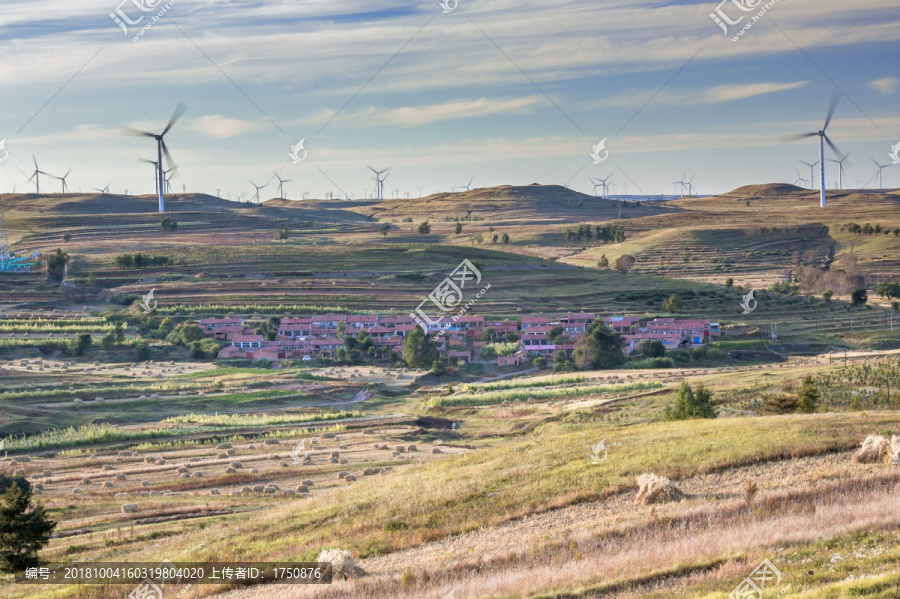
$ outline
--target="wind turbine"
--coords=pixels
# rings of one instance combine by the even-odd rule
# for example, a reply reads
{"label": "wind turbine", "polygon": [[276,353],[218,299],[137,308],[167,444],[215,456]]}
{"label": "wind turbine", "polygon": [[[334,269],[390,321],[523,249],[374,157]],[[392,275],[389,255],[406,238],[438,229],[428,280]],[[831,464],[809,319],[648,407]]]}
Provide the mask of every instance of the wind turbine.
{"label": "wind turbine", "polygon": [[39,169],[39,167],[36,161],[36,157],[33,155],[33,160],[35,167],[34,173],[29,180],[34,179],[36,184],[36,193],[40,195],[39,181],[39,177],[41,174],[53,177],[50,174]]}
{"label": "wind turbine", "polygon": [[595,197],[597,196],[597,188],[599,187],[603,188],[604,186],[603,181],[599,179],[594,179],[593,177],[589,177],[589,180],[592,182],[593,186],[593,190],[592,192]]}
{"label": "wind turbine", "polygon": [[67,184],[66,180],[68,176],[69,176],[73,169],[74,168],[70,168],[64,176],[60,177],[55,177],[60,180],[62,184],[62,194],[66,193]]}
{"label": "wind turbine", "polygon": [[164,141],[164,137],[181,117],[187,109],[187,105],[183,102],[179,102],[167,125],[160,134],[155,134],[128,127],[123,127],[121,131],[122,135],[150,137],[156,139],[158,152],[157,161],[157,191],[159,199],[159,213],[165,213],[165,174],[162,167],[163,155],[165,157],[170,167],[174,168],[173,161]]}
{"label": "wind turbine", "polygon": [[878,167],[879,189],[883,189],[883,182],[882,173],[883,169],[894,165],[892,164],[888,164],[882,165],[872,158],[873,163]]}
{"label": "wind turbine", "polygon": [[110,183],[106,183],[108,184],[103,188],[94,188],[97,192],[102,193],[109,193],[109,189]]}
{"label": "wind turbine", "polygon": [[834,162],[839,164],[839,187],[842,191],[843,187],[843,181],[844,167],[843,163],[847,160],[849,156],[852,152],[847,152],[849,153],[840,160],[828,159],[828,161]]}
{"label": "wind turbine", "polygon": [[154,171],[155,189],[155,193],[159,196],[159,181],[156,175],[158,167],[159,162],[145,159],[139,159],[139,161],[153,165]]}
{"label": "wind turbine", "polygon": [[686,182],[686,186],[687,185],[689,190],[689,194],[691,197],[695,197],[694,188],[692,184],[693,179],[694,181],[695,175],[692,175],[692,177],[690,181]]}
{"label": "wind turbine", "polygon": [[[170,182],[173,177],[177,174],[177,167],[173,167],[169,169],[162,172],[164,173],[165,190],[168,193],[170,190]],[[169,173],[173,173],[171,176],[165,177],[165,175],[168,175]]]}
{"label": "wind turbine", "polygon": [[800,183],[802,187],[807,181],[803,179],[799,172],[799,169],[796,169],[796,170],[798,177],[795,181],[793,185],[797,185],[797,183]]}
{"label": "wind turbine", "polygon": [[281,179],[278,173],[274,171],[274,176],[278,179],[279,183],[279,198],[284,200],[283,185],[284,183],[294,181],[291,179],[285,180]]}
{"label": "wind turbine", "polygon": [[[474,180],[474,176],[473,179],[472,177],[466,186],[464,186],[464,187],[467,192],[470,191],[471,185]],[[462,187],[459,188],[462,189]]]}
{"label": "wind turbine", "polygon": [[834,153],[839,157],[843,158],[844,156],[827,135],[826,132],[838,105],[841,95],[839,92],[835,92],[832,97],[832,101],[827,114],[824,126],[821,131],[790,136],[786,137],[784,141],[795,141],[806,138],[819,136],[820,142],[820,158],[819,162],[822,166],[820,169],[820,206],[824,208],[826,205],[826,197],[825,174],[824,164],[825,160],[824,153],[824,147],[826,142]]}
{"label": "wind turbine", "polygon": [[[814,170],[813,170],[815,166],[819,165],[818,161],[814,163],[811,164],[804,161],[800,160],[801,163],[809,167],[810,169],[811,175],[810,182],[814,181]],[[811,182],[810,185],[811,190],[812,188],[812,184]]]}
{"label": "wind turbine", "polygon": [[[391,168],[389,167],[380,171],[378,171],[372,167],[367,165],[367,167],[375,173],[376,189],[376,200],[383,200],[384,188],[384,182],[389,174]],[[384,173],[384,177],[380,176]]]}
{"label": "wind turbine", "polygon": [[251,180],[250,181],[251,185],[257,190],[255,192],[257,204],[261,203],[260,202],[259,195],[259,191],[264,188],[269,184],[267,183],[261,186],[256,184]]}

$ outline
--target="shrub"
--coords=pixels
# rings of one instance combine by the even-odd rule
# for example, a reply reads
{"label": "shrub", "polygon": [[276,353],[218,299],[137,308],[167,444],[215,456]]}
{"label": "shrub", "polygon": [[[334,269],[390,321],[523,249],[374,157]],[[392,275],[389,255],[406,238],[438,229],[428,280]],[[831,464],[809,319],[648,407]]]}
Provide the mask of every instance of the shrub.
{"label": "shrub", "polygon": [[668,299],[663,302],[662,307],[663,310],[670,313],[676,313],[681,312],[684,308],[684,303],[681,299],[677,294],[672,294]]}
{"label": "shrub", "polygon": [[633,267],[636,261],[632,255],[628,254],[624,254],[616,259],[615,265],[615,269],[624,274],[628,274]]}
{"label": "shrub", "polygon": [[430,225],[428,221],[424,221],[426,222],[421,223],[418,228],[418,233],[421,235],[428,235],[432,232],[431,231]]}
{"label": "shrub", "polygon": [[868,298],[866,289],[857,289],[852,292],[851,297],[851,302],[853,306],[861,306],[867,303]]}
{"label": "shrub", "polygon": [[700,384],[695,392],[685,380],[681,385],[674,406],[666,406],[663,417],[667,420],[682,420],[700,418],[715,418],[716,416],[712,403],[712,392]]}
{"label": "shrub", "polygon": [[640,475],[637,479],[639,490],[634,502],[644,505],[649,505],[680,500],[685,495],[674,485],[670,479],[650,473]]}
{"label": "shrub", "polygon": [[860,448],[853,456],[853,460],[858,463],[870,464],[885,461],[891,450],[891,444],[885,437],[878,435],[870,435],[865,438]]}
{"label": "shrub", "polygon": [[640,342],[639,346],[639,350],[645,358],[660,358],[665,356],[666,349],[662,341],[645,339]]}
{"label": "shrub", "polygon": [[542,369],[546,368],[547,364],[546,358],[540,356],[533,359],[533,366],[538,369]]}
{"label": "shrub", "polygon": [[798,401],[797,406],[797,410],[802,413],[813,413],[817,410],[820,398],[820,394],[813,380],[812,376],[807,376],[804,381],[799,390],[797,396]]}
{"label": "shrub", "polygon": [[729,277],[725,280],[725,284],[726,288],[733,288],[734,282],[733,278]]}
{"label": "shrub", "polygon": [[600,260],[596,263],[599,268],[605,269],[609,267],[609,261],[606,255],[602,254]]}
{"label": "shrub", "polygon": [[164,231],[173,232],[177,229],[178,225],[177,221],[174,220],[169,217],[166,217],[161,220],[160,225],[160,229]]}
{"label": "shrub", "polygon": [[62,280],[65,274],[67,265],[70,259],[68,253],[64,252],[60,249],[56,249],[55,253],[51,254],[47,261],[47,272],[50,277],[56,280]]}

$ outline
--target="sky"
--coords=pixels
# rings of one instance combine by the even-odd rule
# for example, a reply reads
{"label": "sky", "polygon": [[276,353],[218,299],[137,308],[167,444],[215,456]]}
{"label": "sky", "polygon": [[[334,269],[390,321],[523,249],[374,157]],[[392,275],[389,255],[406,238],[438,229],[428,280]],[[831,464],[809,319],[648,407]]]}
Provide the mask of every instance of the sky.
{"label": "sky", "polygon": [[[612,178],[614,194],[651,195],[679,193],[675,180],[692,180],[697,195],[719,193],[747,184],[809,180],[811,171],[799,161],[818,162],[818,139],[785,144],[782,136],[821,130],[833,93],[842,95],[828,134],[845,155],[844,187],[879,186],[875,161],[887,165],[900,138],[900,3],[890,0],[745,0],[668,2],[612,0],[356,0],[55,0],[4,0],[0,6],[0,141],[0,192],[34,192],[32,155],[42,170],[58,177],[73,169],[67,180],[70,192],[108,187],[112,193],[153,193],[153,167],[138,160],[156,158],[155,140],[121,136],[122,125],[159,133],[181,100],[189,108],[165,139],[178,168],[173,190],[217,194],[228,199],[255,197],[251,181],[263,185],[262,200],[278,196],[277,171],[288,199],[371,196],[375,185],[367,166],[392,169],[385,183],[386,196],[413,197],[465,186],[557,184],[592,194],[592,178]],[[900,164],[884,170],[886,186],[900,187]],[[837,187],[838,165],[826,162],[826,186]],[[60,192],[62,182],[43,176],[41,192]]]}

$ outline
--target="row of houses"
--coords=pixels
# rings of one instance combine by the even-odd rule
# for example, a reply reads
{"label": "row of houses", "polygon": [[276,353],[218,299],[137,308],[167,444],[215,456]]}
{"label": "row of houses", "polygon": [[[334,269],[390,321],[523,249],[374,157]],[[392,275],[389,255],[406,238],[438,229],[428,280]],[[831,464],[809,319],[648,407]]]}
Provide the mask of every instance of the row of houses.
{"label": "row of houses", "polygon": [[[334,358],[347,336],[356,337],[364,331],[371,340],[377,356],[384,357],[402,353],[404,337],[418,325],[412,317],[371,315],[361,316],[327,314],[283,318],[280,322],[275,340],[269,340],[253,331],[242,318],[209,318],[200,320],[199,324],[207,334],[231,343],[218,353],[220,358],[291,359]],[[577,342],[598,317],[592,313],[567,313],[529,316],[518,320],[488,320],[480,316],[459,317],[454,323],[450,318],[426,324],[427,331],[434,335],[441,355],[449,359],[472,360],[484,345],[491,342],[516,340],[520,345],[517,354],[497,359],[500,365],[511,365],[539,356],[552,357],[560,351],[571,355]],[[603,324],[624,337],[628,354],[636,353],[642,340],[658,340],[668,349],[705,344],[721,334],[718,323],[703,319],[658,318],[643,323],[639,317],[623,316],[602,317]]]}

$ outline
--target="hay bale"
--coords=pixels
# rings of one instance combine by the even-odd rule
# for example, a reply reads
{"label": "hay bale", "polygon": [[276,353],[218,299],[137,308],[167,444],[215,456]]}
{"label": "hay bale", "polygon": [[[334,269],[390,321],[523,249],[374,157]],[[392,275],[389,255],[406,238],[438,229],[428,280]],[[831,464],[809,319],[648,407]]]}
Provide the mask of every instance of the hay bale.
{"label": "hay bale", "polygon": [[137,513],[139,510],[139,505],[135,503],[131,503],[127,504],[122,504],[121,509],[123,513]]}
{"label": "hay bale", "polygon": [[406,447],[402,445],[398,445],[394,450],[400,453],[405,453],[406,451]]}
{"label": "hay bale", "polygon": [[115,497],[118,498],[128,497],[129,494],[126,492],[119,492],[115,494]]}
{"label": "hay bale", "polygon": [[117,474],[116,473],[115,480],[120,481],[126,481],[127,479],[125,474],[123,474],[119,473],[121,474]]}
{"label": "hay bale", "polygon": [[350,474],[348,471],[342,471],[338,473],[339,479],[343,479],[344,478]]}
{"label": "hay bale", "polygon": [[150,482],[145,480],[146,481],[141,481],[140,485],[143,487],[151,486],[149,485],[151,484]]}
{"label": "hay bale", "polygon": [[308,493],[309,491],[309,487],[304,485],[299,485],[296,489],[297,494],[298,493]]}
{"label": "hay bale", "polygon": [[247,447],[248,450],[254,450],[256,449],[256,445],[252,444],[249,444]]}
{"label": "hay bale", "polygon": [[331,457],[334,458],[338,458],[340,457],[340,453],[337,451],[332,451],[331,453]]}
{"label": "hay bale", "polygon": [[277,445],[281,443],[278,439],[270,438],[271,439],[267,439],[264,441],[264,445]]}
{"label": "hay bale", "polygon": [[254,491],[252,492],[256,492],[260,493],[263,492],[265,488],[264,485],[255,485],[252,490]]}
{"label": "hay bale", "polygon": [[105,488],[113,488],[114,486],[112,482],[110,481],[104,481],[103,486]]}
{"label": "hay bale", "polygon": [[869,435],[864,440],[859,450],[854,454],[853,459],[856,463],[865,464],[879,463],[887,460],[891,451],[891,443],[886,437],[879,435]]}
{"label": "hay bale", "polygon": [[103,468],[106,471],[110,471],[114,470],[114,467],[110,464],[105,464]]}
{"label": "hay bale", "polygon": [[224,452],[222,452],[217,455],[217,459],[228,459],[228,454]]}
{"label": "hay bale", "polygon": [[314,481],[309,479],[301,481],[301,484],[305,486],[314,486]]}
{"label": "hay bale", "polygon": [[219,443],[216,448],[217,449],[221,450],[228,449],[232,448],[232,444],[227,442],[223,442],[225,443]]}
{"label": "hay bale", "polygon": [[348,448],[348,446],[346,445],[341,445],[337,448],[340,450],[347,450]]}
{"label": "hay bale", "polygon": [[225,472],[228,474],[233,474],[237,472],[233,467],[228,467]]}
{"label": "hay bale", "polygon": [[676,501],[684,498],[684,494],[667,478],[648,473],[649,474],[643,474],[637,478],[639,489],[635,502],[644,505],[648,505]]}
{"label": "hay bale", "polygon": [[191,476],[189,472],[185,472],[180,474],[180,478],[184,479],[188,479],[192,477]]}
{"label": "hay bale", "polygon": [[218,489],[214,488],[212,489],[210,489],[209,494],[212,495],[220,495],[220,491]]}
{"label": "hay bale", "polygon": [[342,458],[338,460],[339,465],[340,464],[348,464],[349,462],[349,460],[345,458]]}
{"label": "hay bale", "polygon": [[204,476],[204,473],[201,471],[197,471],[192,474],[192,476],[195,478],[200,478]]}
{"label": "hay bale", "polygon": [[371,476],[380,473],[381,469],[379,468],[366,468],[368,469],[364,469],[363,474],[365,476]]}
{"label": "hay bale", "polygon": [[52,471],[50,470],[45,470],[41,473],[44,478],[48,478],[52,477]]}
{"label": "hay bale", "polygon": [[252,488],[248,486],[244,486],[243,488],[242,486],[242,493],[246,493],[244,494],[250,493],[252,492]]}
{"label": "hay bale", "polygon": [[251,474],[259,474],[259,469],[257,468],[253,468],[248,472]]}
{"label": "hay bale", "polygon": [[85,477],[81,479],[81,484],[87,486],[92,485],[92,479],[88,477]]}
{"label": "hay bale", "polygon": [[407,449],[408,452],[414,452],[418,451],[417,446],[415,445],[409,445]]}
{"label": "hay bale", "polygon": [[437,447],[433,447],[431,453],[434,454],[439,454],[444,453]]}
{"label": "hay bale", "polygon": [[890,458],[894,466],[900,466],[900,436],[896,435],[892,435],[891,441],[891,445]]}
{"label": "hay bale", "polygon": [[243,494],[244,493],[240,490],[232,490],[230,494],[232,495],[230,496],[242,496]]}
{"label": "hay bale", "polygon": [[336,437],[336,435],[335,433],[327,432],[322,434],[322,438],[325,439],[332,439]]}
{"label": "hay bale", "polygon": [[157,465],[164,465],[166,464],[166,460],[164,458],[160,458],[155,461],[156,466]]}
{"label": "hay bale", "polygon": [[231,467],[237,469],[244,467],[240,461],[235,461],[231,463]]}
{"label": "hay bale", "polygon": [[296,495],[295,491],[291,489],[287,489],[283,490],[283,495],[288,496],[292,496]]}
{"label": "hay bale", "polygon": [[177,469],[177,473],[181,474],[188,473],[189,473],[189,469],[185,466],[182,466]]}
{"label": "hay bale", "polygon": [[76,487],[77,488],[73,488],[71,492],[72,495],[78,495],[82,494],[82,490],[81,489]]}
{"label": "hay bale", "polygon": [[235,455],[236,451],[236,450],[232,448],[228,448],[225,453],[230,456]]}
{"label": "hay bale", "polygon": [[322,550],[317,559],[317,563],[331,563],[334,578],[341,579],[357,578],[366,575],[365,571],[358,565],[355,559],[350,552],[335,548]]}

